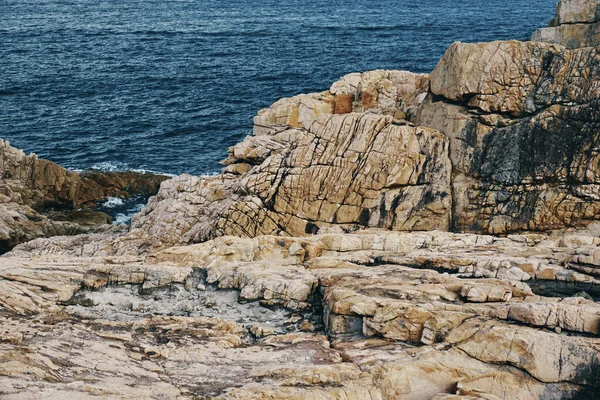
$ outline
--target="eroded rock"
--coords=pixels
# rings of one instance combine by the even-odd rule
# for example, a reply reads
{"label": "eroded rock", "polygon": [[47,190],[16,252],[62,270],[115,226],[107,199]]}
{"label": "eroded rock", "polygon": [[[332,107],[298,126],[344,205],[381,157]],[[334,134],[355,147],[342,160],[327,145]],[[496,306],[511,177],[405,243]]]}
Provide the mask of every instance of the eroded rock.
{"label": "eroded rock", "polygon": [[350,230],[356,226],[406,230],[448,229],[450,206],[449,181],[450,167],[446,138],[437,131],[405,125],[394,125],[392,117],[376,114],[350,114],[319,117],[308,130],[293,129],[284,133],[292,135],[285,147],[272,146],[274,150],[261,157],[262,162],[240,177],[236,178],[227,176],[200,178],[185,176],[166,182],[144,211],[133,219],[132,228],[148,231],[160,241],[174,244],[197,242],[224,235],[231,235],[252,237],[265,234],[298,235],[311,234],[330,226],[340,226]]}
{"label": "eroded rock", "polygon": [[156,192],[159,186],[167,177],[148,173],[126,172],[109,172],[89,171],[80,174],[67,170],[48,160],[40,159],[34,154],[27,155],[0,139],[0,174],[2,178],[0,185],[0,255],[17,245],[41,237],[72,235],[89,232],[110,230],[111,219],[108,215],[96,211],[80,209],[93,207],[96,202],[110,196],[117,197],[128,197],[134,194],[148,196]]}
{"label": "eroded rock", "polygon": [[600,3],[596,0],[561,0],[557,5],[556,12],[556,16],[551,22],[549,27],[536,30],[532,36],[532,41],[548,42],[562,44],[568,48],[591,47],[600,45]]}

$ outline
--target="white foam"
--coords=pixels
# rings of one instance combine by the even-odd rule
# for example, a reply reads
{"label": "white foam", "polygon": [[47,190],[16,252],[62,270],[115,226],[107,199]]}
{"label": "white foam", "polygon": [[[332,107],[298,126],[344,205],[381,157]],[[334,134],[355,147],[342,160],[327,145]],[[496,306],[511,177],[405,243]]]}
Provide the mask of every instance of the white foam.
{"label": "white foam", "polygon": [[124,203],[125,202],[121,199],[116,197],[108,197],[102,204],[103,207],[110,208],[114,208],[118,206],[122,206]]}
{"label": "white foam", "polygon": [[[84,172],[88,170],[96,170],[104,172],[125,172],[130,171],[140,173],[150,173],[156,175],[162,175],[164,176],[175,177],[179,175],[175,174],[169,173],[143,168],[130,168],[126,163],[120,162],[101,162],[93,165],[88,168],[84,169],[70,169],[70,171],[78,173]],[[216,171],[215,175],[219,173]]]}
{"label": "white foam", "polygon": [[113,223],[113,224],[117,225],[128,224],[130,223],[132,218],[135,214],[140,212],[145,205],[146,204],[137,204],[132,208],[128,209],[126,214],[124,213],[118,213],[114,216]]}
{"label": "white foam", "polygon": [[118,213],[115,217],[113,223],[113,224],[117,225],[128,224],[131,220],[133,216],[133,214],[131,214],[127,215],[122,213]]}
{"label": "white foam", "polygon": [[95,164],[90,167],[90,169],[93,169],[102,171],[106,172],[123,171],[128,169],[126,164],[125,163],[117,162],[101,162]]}

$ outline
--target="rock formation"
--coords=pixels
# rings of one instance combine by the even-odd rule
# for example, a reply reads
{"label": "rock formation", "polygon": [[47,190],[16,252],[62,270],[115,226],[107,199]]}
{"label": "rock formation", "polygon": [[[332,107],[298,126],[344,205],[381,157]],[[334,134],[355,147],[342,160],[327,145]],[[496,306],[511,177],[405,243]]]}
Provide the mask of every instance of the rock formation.
{"label": "rock formation", "polygon": [[336,225],[348,230],[366,226],[398,230],[454,230],[499,234],[527,230],[542,231],[571,226],[585,226],[600,214],[599,158],[595,143],[599,142],[600,64],[595,48],[567,49],[558,45],[510,41],[475,44],[453,43],[429,77],[383,71],[347,76],[333,84],[329,92],[282,99],[255,117],[255,134],[230,149],[222,175],[215,177],[180,177],[166,184],[132,225],[148,231],[161,243],[193,243],[223,235],[308,234]]}
{"label": "rock formation", "polygon": [[[449,177],[451,169],[448,153],[448,140],[440,133],[430,129],[394,123],[391,116],[351,113],[338,116],[323,116],[316,119],[309,129],[290,129],[274,140],[286,140],[286,145],[270,152],[262,162],[240,176],[228,174],[212,178],[197,178],[186,176],[165,183],[158,194],[132,223],[133,228],[146,229],[164,241],[197,242],[224,235],[254,236],[268,234],[303,235],[317,232],[320,228],[335,225],[345,227],[357,225],[399,230],[447,229],[449,225],[450,197]],[[254,136],[239,146],[254,152]],[[237,151],[239,162],[249,161]]]}
{"label": "rock formation", "polygon": [[568,48],[576,48],[589,46],[594,47],[600,45],[600,3],[596,0],[562,0],[557,4],[556,13],[556,17],[551,22],[549,27],[539,29],[532,35],[532,40],[536,41],[562,44]]}
{"label": "rock formation", "polygon": [[45,237],[61,235],[70,235],[89,231],[91,228],[110,223],[110,218],[105,214],[91,210],[77,211],[83,208],[89,208],[98,201],[110,196],[115,197],[128,197],[133,194],[140,194],[148,196],[156,192],[161,181],[166,180],[167,176],[130,172],[115,173],[111,172],[87,171],[81,174],[69,171],[50,161],[38,158],[35,154],[27,155],[20,150],[14,148],[0,138],[0,170],[2,178],[0,185],[0,253],[7,251],[16,245],[38,237]]}
{"label": "rock formation", "polygon": [[[207,177],[184,175],[165,181],[126,232],[114,229],[71,236],[37,237],[65,233],[75,224],[53,221],[41,213],[51,206],[79,207],[104,196],[153,188],[133,175],[75,174],[4,145],[0,157],[3,173],[0,233],[14,244],[19,228],[28,240],[0,258],[0,398],[293,399],[524,400],[597,399],[600,393],[600,61],[596,48],[557,37],[562,44],[510,41],[475,44],[453,43],[430,75],[382,70],[346,75],[327,91],[280,100],[254,117],[254,133],[230,149],[221,174]],[[555,32],[595,25],[594,2],[562,1],[558,8]]]}
{"label": "rock formation", "polygon": [[[39,255],[15,252],[3,257],[0,269],[0,361],[0,394],[7,398],[31,397],[220,398],[430,399],[434,398],[537,399],[572,398],[577,392],[597,390],[594,372],[600,367],[600,304],[580,293],[583,288],[597,300],[600,290],[597,231],[564,233],[556,236],[533,234],[515,235],[508,238],[439,232],[409,233],[367,230],[351,234],[326,234],[296,238],[276,236],[249,238],[225,237],[194,245],[168,248],[145,257],[76,257],[62,255],[60,250]],[[268,308],[249,308],[255,301]],[[233,288],[240,295],[229,296]]]}

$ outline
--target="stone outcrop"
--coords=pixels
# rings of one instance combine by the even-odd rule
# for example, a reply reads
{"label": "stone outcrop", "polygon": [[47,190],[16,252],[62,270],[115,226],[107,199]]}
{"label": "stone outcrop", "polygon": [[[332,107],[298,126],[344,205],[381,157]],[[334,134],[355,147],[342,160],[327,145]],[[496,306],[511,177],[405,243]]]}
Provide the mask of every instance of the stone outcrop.
{"label": "stone outcrop", "polygon": [[110,222],[110,218],[105,214],[91,210],[80,211],[78,209],[92,207],[98,201],[110,196],[126,198],[134,194],[148,196],[156,192],[160,183],[168,177],[145,173],[87,171],[81,174],[69,171],[50,161],[38,158],[35,154],[27,155],[0,139],[0,171],[2,178],[0,185],[0,254],[19,244],[40,237],[44,237],[82,233]]}
{"label": "stone outcrop", "polygon": [[255,163],[250,169],[241,175],[226,173],[217,177],[200,178],[184,176],[165,182],[157,195],[150,200],[147,207],[132,222],[132,228],[146,230],[163,243],[193,243],[224,235],[249,236],[278,234],[295,236],[316,233],[319,229],[336,226],[351,230],[357,227],[376,227],[398,230],[448,229],[450,220],[450,166],[447,138],[436,130],[412,126],[407,123],[395,123],[390,115],[349,113],[342,115],[322,115],[315,120],[308,129],[290,128],[270,136],[250,137],[233,149],[229,160],[235,157],[234,165]]}
{"label": "stone outcrop", "polygon": [[597,0],[561,0],[557,5],[556,12],[556,16],[551,22],[549,27],[537,29],[532,36],[533,41],[556,43],[566,46],[568,48],[595,47],[600,45],[600,2]]}
{"label": "stone outcrop", "polygon": [[16,252],[0,258],[0,361],[0,394],[3,398],[42,397],[216,398],[231,399],[290,398],[340,399],[434,398],[539,399],[573,398],[576,394],[597,390],[594,372],[600,365],[600,304],[579,294],[583,286],[596,298],[600,293],[600,280],[571,268],[576,265],[591,265],[595,262],[588,249],[600,243],[599,237],[577,232],[551,236],[535,234],[515,235],[508,238],[440,232],[409,233],[367,230],[352,234],[335,233],[301,237],[262,236],[255,238],[224,237],[203,243],[170,248],[144,256],[104,256],[82,257],[64,254],[60,249],[42,254]]}
{"label": "stone outcrop", "polygon": [[421,108],[418,123],[444,132],[450,139],[450,152],[454,170],[452,182],[454,197],[453,224],[455,229],[499,233],[523,230],[559,229],[564,226],[582,226],[597,218],[600,213],[598,176],[599,166],[596,145],[599,141],[600,123],[598,112],[600,101],[600,70],[595,48],[569,50],[557,45],[511,41],[476,44],[454,43],[448,50],[430,76],[432,94]]}
{"label": "stone outcrop", "polygon": [[448,229],[450,222],[449,174],[448,141],[439,132],[414,126],[408,121],[416,116],[418,107],[426,96],[428,87],[427,76],[403,71],[376,71],[345,75],[326,92],[302,95],[280,100],[267,109],[260,111],[254,120],[254,134],[230,149],[222,174],[215,177],[194,177],[183,175],[165,183],[141,214],[133,218],[132,227],[149,232],[155,246],[197,242],[224,235],[254,236],[267,234],[306,235],[335,225],[350,230],[362,227],[377,227],[400,230]]}
{"label": "stone outcrop", "polygon": [[[398,71],[377,71],[346,75],[327,91],[280,100],[255,116],[254,134],[230,149],[221,175],[200,177],[184,175],[165,181],[127,230],[114,228],[80,235],[33,239],[50,234],[76,233],[80,223],[50,219],[49,206],[79,207],[111,193],[152,192],[152,179],[145,181],[135,175],[75,174],[34,156],[27,156],[1,142],[0,238],[29,237],[0,259],[0,397],[8,399],[36,398],[285,399],[532,400],[597,399],[600,392],[600,124],[600,61],[596,48],[552,43],[506,41],[476,44],[453,43],[430,76]],[[561,1],[555,28],[597,24],[594,1]]]}

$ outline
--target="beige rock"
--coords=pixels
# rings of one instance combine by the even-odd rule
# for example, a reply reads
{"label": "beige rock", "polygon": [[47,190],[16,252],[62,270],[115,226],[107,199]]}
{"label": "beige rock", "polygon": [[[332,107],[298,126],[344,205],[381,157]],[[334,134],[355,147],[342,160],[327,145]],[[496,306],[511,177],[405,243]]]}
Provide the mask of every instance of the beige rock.
{"label": "beige rock", "polygon": [[596,22],[587,24],[565,24],[554,27],[542,28],[536,30],[532,36],[532,41],[551,43],[557,43],[563,45],[568,48],[578,48],[592,46],[598,46],[600,43],[600,23]]}
{"label": "beige rock", "polygon": [[561,0],[557,5],[556,12],[556,16],[548,28],[541,28],[535,31],[532,37],[532,41],[558,43],[570,48],[593,46],[600,44],[600,3],[596,0]]}
{"label": "beige rock", "polygon": [[557,25],[571,23],[581,23],[579,22],[588,23],[600,21],[600,3],[596,0],[562,0],[557,4],[556,13],[556,18],[553,24]]}
{"label": "beige rock", "polygon": [[[380,115],[352,113],[338,116],[320,117],[308,129],[294,135],[294,141],[285,148],[272,151],[262,163],[240,177],[230,178],[226,175],[208,178],[182,176],[164,183],[159,193],[151,199],[145,210],[133,219],[132,228],[147,231],[155,239],[156,245],[197,242],[224,235],[246,236],[251,237],[265,234],[304,235],[317,232],[320,228],[338,225],[352,230],[355,226],[368,226],[399,230],[448,229],[450,205],[449,185],[450,165],[447,155],[447,142],[444,136],[433,130],[395,125],[390,117]],[[342,131],[345,140],[337,140]],[[243,157],[242,153],[237,153],[236,157]]]}
{"label": "beige rock", "polygon": [[[592,242],[575,232],[561,236],[517,235],[506,238],[442,232],[402,232],[367,230],[354,233],[333,233],[304,237],[263,236],[254,238],[222,237],[204,243],[164,249],[147,256],[108,255],[82,258],[57,237],[54,248],[43,246],[44,255],[34,255],[36,240],[27,245],[31,253],[21,250],[0,258],[0,303],[5,309],[1,322],[0,358],[12,361],[0,363],[0,392],[4,398],[17,398],[18,394],[41,396],[99,396],[162,397],[291,398],[428,398],[446,395],[492,399],[499,398],[537,399],[545,392],[573,393],[589,384],[587,371],[598,361],[600,314],[598,303],[579,297],[556,298],[533,295],[526,283],[508,278],[503,262],[517,265],[528,263],[535,272],[542,264],[562,275],[561,263],[568,263],[576,250],[564,244]],[[208,317],[144,317],[142,301],[130,305],[133,321],[111,322],[88,314],[84,322],[67,314],[78,309],[63,305],[81,287],[136,284],[146,291],[175,284],[192,291],[199,283],[192,279],[197,268],[205,270],[208,281],[202,293],[210,292],[209,281],[222,288],[238,288],[243,302],[253,301],[309,312],[312,305],[323,305],[326,337],[319,322],[292,315],[289,322],[308,332],[283,333],[271,325],[257,322],[245,325]],[[449,275],[428,268],[455,263],[461,265],[480,264],[502,279]],[[146,387],[156,384],[157,390],[150,395]],[[67,238],[72,245],[84,237]],[[546,329],[567,332],[550,334]]]}
{"label": "beige rock", "polygon": [[287,127],[309,129],[316,119],[321,115],[344,114],[352,112],[368,112],[389,115],[397,117],[402,115],[404,119],[415,114],[419,105],[424,98],[428,88],[427,75],[401,71],[374,70],[363,73],[355,73],[349,74],[332,84],[329,91],[320,93],[303,94],[288,98],[281,99],[268,108],[260,111],[254,119],[254,134],[256,138],[261,138],[265,135],[270,136],[276,136]]}
{"label": "beige rock", "polygon": [[[474,44],[454,43],[430,75],[432,93],[438,96],[435,102],[430,98],[423,103],[416,122],[442,131],[450,138],[451,158],[455,172],[452,179],[454,209],[453,224],[458,230],[479,231],[496,234],[527,230],[560,229],[565,226],[585,226],[600,212],[598,191],[596,155],[585,150],[587,141],[594,142],[598,123],[593,104],[597,100],[600,84],[595,50],[590,48],[569,50],[557,45],[529,42],[508,41]],[[577,123],[580,114],[585,122]],[[573,138],[564,144],[565,137]]]}
{"label": "beige rock", "polygon": [[[508,399],[527,400],[568,398],[598,392],[597,371],[600,361],[600,255],[597,248],[600,243],[600,185],[597,154],[599,71],[595,48],[569,50],[554,44],[510,42],[452,45],[430,77],[398,71],[373,71],[345,76],[326,92],[283,99],[255,117],[255,134],[230,149],[223,173],[213,177],[180,176],[165,182],[145,210],[134,218],[132,229],[29,241],[0,258],[0,398],[196,398],[247,399]],[[0,203],[9,222],[30,212],[20,197],[51,196],[70,187],[70,176],[59,168],[54,176],[67,178],[51,188],[27,180],[37,161],[5,147],[15,161],[6,168],[22,178],[0,188]],[[591,1],[563,1],[558,9],[558,27],[594,23]],[[1,241],[16,235],[0,225]],[[449,228],[489,234],[448,233]]]}

